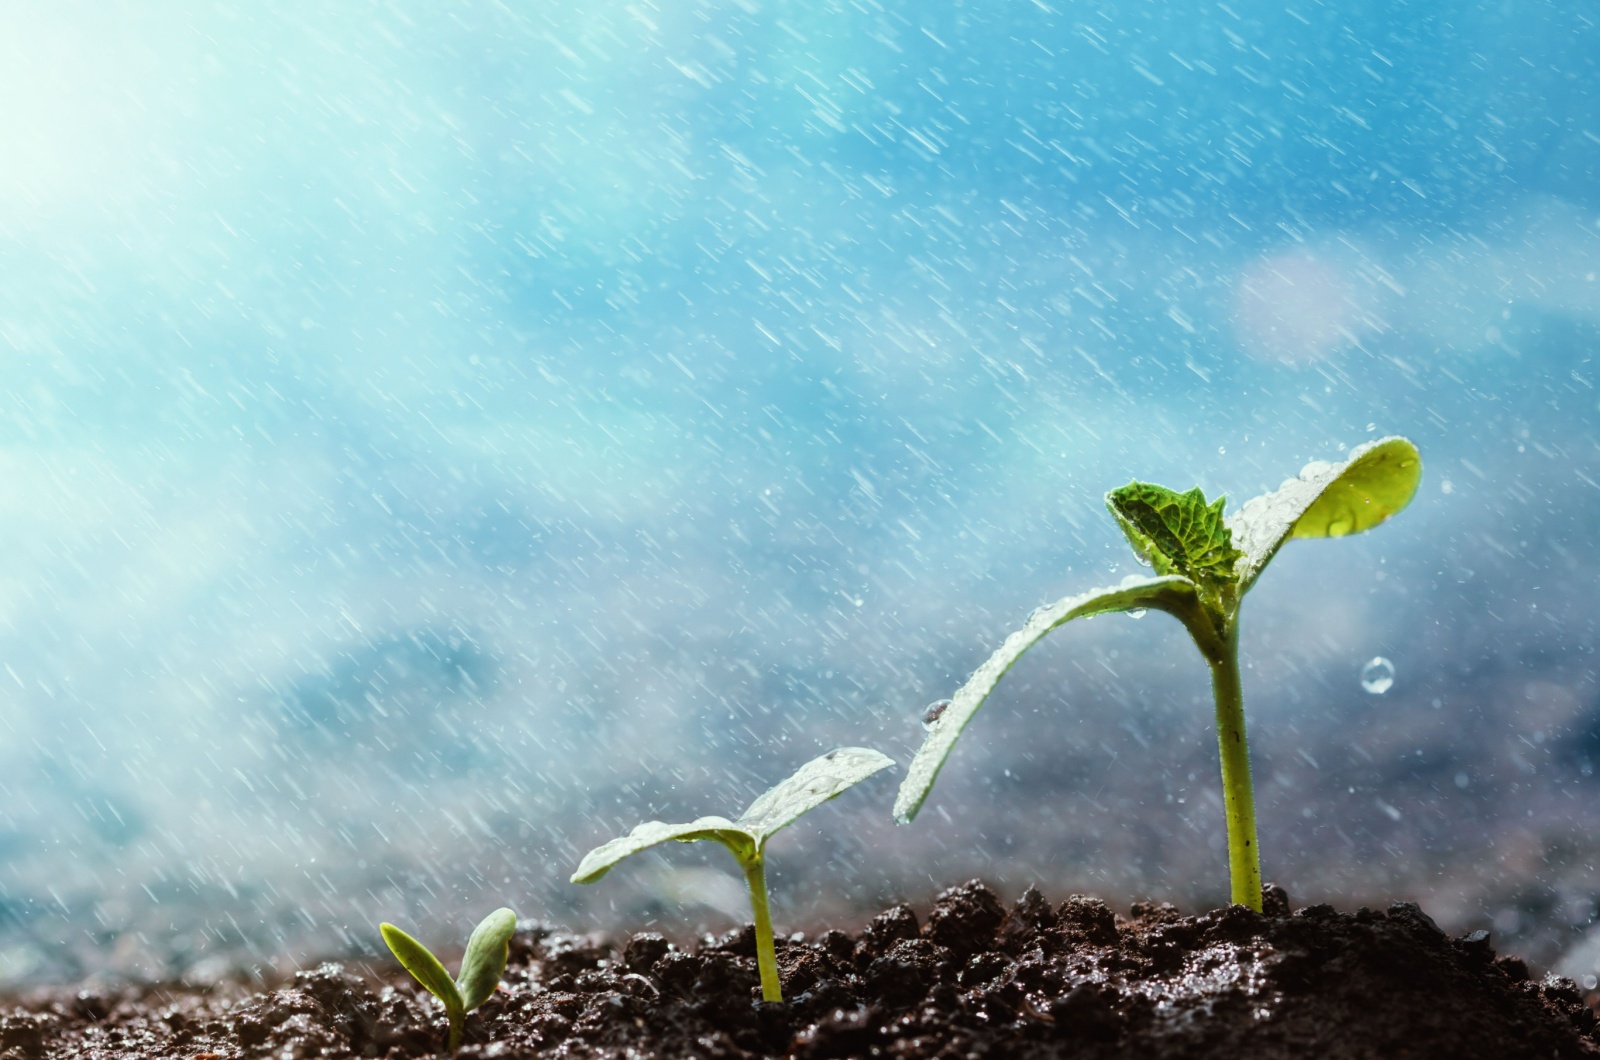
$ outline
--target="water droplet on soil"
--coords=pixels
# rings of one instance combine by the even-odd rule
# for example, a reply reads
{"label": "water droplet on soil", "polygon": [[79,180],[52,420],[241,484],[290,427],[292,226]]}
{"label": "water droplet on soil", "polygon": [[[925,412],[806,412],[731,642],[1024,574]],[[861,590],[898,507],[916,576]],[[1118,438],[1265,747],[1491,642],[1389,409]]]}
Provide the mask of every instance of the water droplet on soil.
{"label": "water droplet on soil", "polygon": [[1378,656],[1367,662],[1361,671],[1360,678],[1363,689],[1370,694],[1384,694],[1394,685],[1394,666],[1386,657]]}

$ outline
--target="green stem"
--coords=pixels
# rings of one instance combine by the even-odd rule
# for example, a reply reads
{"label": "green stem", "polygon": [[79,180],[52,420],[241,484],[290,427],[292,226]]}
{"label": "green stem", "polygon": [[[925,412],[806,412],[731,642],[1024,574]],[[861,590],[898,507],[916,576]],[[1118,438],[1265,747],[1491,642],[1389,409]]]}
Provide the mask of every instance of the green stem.
{"label": "green stem", "polygon": [[750,895],[753,914],[757,957],[764,1001],[775,1002],[782,1000],[764,872],[764,862],[762,854],[758,852],[751,860],[742,863]]}
{"label": "green stem", "polygon": [[1235,619],[1229,622],[1219,650],[1207,655],[1212,675],[1228,841],[1232,902],[1262,912],[1262,887],[1254,803],[1238,657],[1238,625]]}
{"label": "green stem", "polygon": [[464,1028],[465,1012],[463,1008],[447,1006],[447,1016],[449,1023],[448,1052],[453,1056],[461,1047],[464,1035]]}

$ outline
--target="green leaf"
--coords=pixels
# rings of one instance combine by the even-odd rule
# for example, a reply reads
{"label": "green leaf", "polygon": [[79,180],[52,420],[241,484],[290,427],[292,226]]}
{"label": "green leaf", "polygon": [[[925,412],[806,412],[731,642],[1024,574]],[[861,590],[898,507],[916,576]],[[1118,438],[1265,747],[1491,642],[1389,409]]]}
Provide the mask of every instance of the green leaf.
{"label": "green leaf", "polygon": [[390,923],[381,923],[380,931],[390,950],[401,964],[416,980],[445,1005],[453,1023],[464,1010],[462,1000],[455,984],[441,963],[426,947],[402,930]]}
{"label": "green leaf", "polygon": [[737,822],[715,815],[679,825],[653,821],[639,825],[626,836],[608,842],[586,854],[572,878],[573,883],[594,883],[620,860],[666,841],[690,842],[711,839],[726,845],[743,867],[758,861],[767,838],[805,813],[861,781],[894,763],[878,752],[863,748],[839,748],[807,763],[794,774],[756,799]]}
{"label": "green leaf", "polygon": [[1224,497],[1209,505],[1198,485],[1184,494],[1149,483],[1133,482],[1106,495],[1107,505],[1138,555],[1160,575],[1179,574],[1194,582],[1211,603],[1219,601],[1236,582],[1235,563],[1241,555],[1223,518]]}
{"label": "green leaf", "polygon": [[504,970],[509,954],[509,943],[516,930],[516,915],[510,908],[499,908],[483,919],[470,936],[456,985],[464,1010],[469,1012],[477,1008],[492,995]]}
{"label": "green leaf", "polygon": [[793,775],[757,798],[741,816],[737,825],[756,839],[759,846],[763,845],[769,837],[815,807],[836,797],[847,789],[894,764],[891,758],[875,750],[855,746],[836,749],[805,764]]}
{"label": "green leaf", "polygon": [[1249,501],[1227,521],[1244,553],[1238,567],[1241,594],[1249,588],[1285,541],[1292,538],[1340,537],[1374,528],[1407,506],[1421,481],[1422,463],[1415,445],[1403,437],[1388,437],[1353,449],[1348,459],[1339,463],[1319,462],[1307,465],[1297,478],[1286,480],[1278,490]]}
{"label": "green leaf", "polygon": [[668,841],[690,842],[708,839],[717,840],[729,848],[742,863],[755,855],[758,844],[756,838],[728,819],[717,816],[707,816],[688,823],[668,824],[657,821],[646,822],[634,828],[628,835],[611,840],[586,854],[571,879],[573,883],[585,884],[597,881],[616,864],[627,857]]}
{"label": "green leaf", "polygon": [[1129,578],[1117,587],[1097,589],[1038,609],[979,667],[934,720],[901,785],[893,811],[897,822],[907,824],[917,815],[958,737],[1007,671],[1032,646],[1052,630],[1071,620],[1111,612],[1151,609],[1163,610],[1181,619],[1199,639],[1209,633],[1195,584],[1178,574],[1154,578]]}

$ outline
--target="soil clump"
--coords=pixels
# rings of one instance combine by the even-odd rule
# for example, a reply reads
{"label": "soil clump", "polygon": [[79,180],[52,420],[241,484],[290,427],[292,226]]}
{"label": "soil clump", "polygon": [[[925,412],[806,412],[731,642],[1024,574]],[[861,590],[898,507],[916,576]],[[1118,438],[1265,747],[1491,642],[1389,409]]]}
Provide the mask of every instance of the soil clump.
{"label": "soil clump", "polygon": [[[576,936],[521,924],[500,990],[470,1018],[461,1057],[672,1058],[1089,1058],[1439,1058],[1600,1057],[1594,1014],[1570,979],[1532,976],[1518,957],[1496,957],[1486,931],[1450,939],[1414,903],[1344,914],[1321,904],[1291,912],[1284,892],[1269,886],[1266,916],[1236,905],[1187,918],[1169,905],[1139,903],[1123,918],[1096,899],[1076,895],[1055,906],[1031,888],[1009,910],[978,880],[946,890],[923,919],[907,904],[880,913],[857,936],[836,929],[777,945],[786,1001],[762,1003],[750,927],[681,950],[659,934],[636,934],[618,949],[599,936]],[[0,1060],[115,1057],[220,1060],[375,1057],[400,1060],[444,1054],[445,1020],[440,1006],[400,971],[375,983],[327,963],[277,990],[252,994],[237,988],[148,987],[108,993],[43,991],[0,1007]]]}

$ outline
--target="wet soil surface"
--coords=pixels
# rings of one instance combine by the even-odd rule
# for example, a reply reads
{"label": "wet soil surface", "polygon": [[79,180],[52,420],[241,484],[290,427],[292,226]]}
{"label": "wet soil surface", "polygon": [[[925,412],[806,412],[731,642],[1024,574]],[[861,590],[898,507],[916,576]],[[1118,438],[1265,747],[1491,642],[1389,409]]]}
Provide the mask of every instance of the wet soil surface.
{"label": "wet soil surface", "polygon": [[[1096,899],[1074,896],[1056,906],[1031,889],[1009,910],[976,880],[945,892],[923,918],[905,904],[882,912],[858,936],[835,930],[778,944],[786,1002],[761,1003],[750,928],[682,950],[655,933],[635,935],[621,946],[530,925],[516,935],[501,990],[470,1018],[462,1058],[539,1056],[629,1058],[1055,1057],[1402,1058],[1600,1057],[1593,1012],[1569,979],[1532,977],[1520,958],[1496,956],[1484,931],[1450,939],[1414,904],[1344,914],[1322,905],[1291,912],[1282,891],[1268,887],[1266,916],[1235,906],[1188,918],[1166,905],[1138,904],[1123,918]],[[145,988],[120,993],[44,992],[0,1008],[0,1060],[88,1057],[238,1058],[421,1057],[442,1053],[446,1025],[440,1007],[400,972],[377,983],[328,963],[271,992],[253,994],[241,987]]]}

